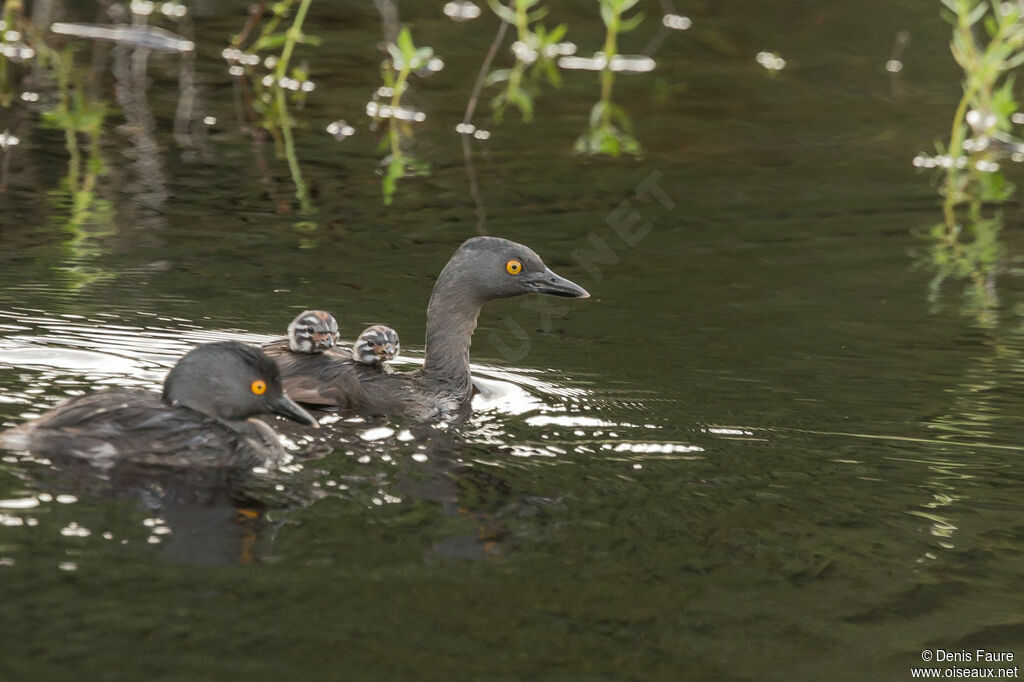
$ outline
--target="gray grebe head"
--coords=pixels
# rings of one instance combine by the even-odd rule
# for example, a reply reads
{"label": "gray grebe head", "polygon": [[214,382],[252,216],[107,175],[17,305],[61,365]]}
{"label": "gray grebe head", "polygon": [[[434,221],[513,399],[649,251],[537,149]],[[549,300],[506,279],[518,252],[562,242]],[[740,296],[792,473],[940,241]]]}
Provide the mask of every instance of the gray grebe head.
{"label": "gray grebe head", "polygon": [[235,341],[200,344],[180,359],[171,370],[165,380],[162,394],[164,402],[170,405],[184,406],[199,412],[228,420],[241,420],[258,414],[275,413],[302,424],[316,426],[316,420],[284,394],[281,383],[280,370],[273,360],[258,349]]}

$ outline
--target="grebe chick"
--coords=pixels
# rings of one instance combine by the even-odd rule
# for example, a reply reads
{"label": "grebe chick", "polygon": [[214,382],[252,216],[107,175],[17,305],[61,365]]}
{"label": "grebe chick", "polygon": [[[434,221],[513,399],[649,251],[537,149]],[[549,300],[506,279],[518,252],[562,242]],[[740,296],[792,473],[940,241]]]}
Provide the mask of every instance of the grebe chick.
{"label": "grebe chick", "polygon": [[375,324],[364,330],[357,339],[353,346],[353,358],[355,362],[367,365],[377,365],[389,370],[387,363],[393,360],[399,354],[400,346],[398,335],[394,329],[385,325]]}
{"label": "grebe chick", "polygon": [[336,319],[329,313],[317,310],[307,310],[298,315],[287,327],[288,348],[294,352],[316,354],[333,347],[337,341],[339,334],[339,329]]}

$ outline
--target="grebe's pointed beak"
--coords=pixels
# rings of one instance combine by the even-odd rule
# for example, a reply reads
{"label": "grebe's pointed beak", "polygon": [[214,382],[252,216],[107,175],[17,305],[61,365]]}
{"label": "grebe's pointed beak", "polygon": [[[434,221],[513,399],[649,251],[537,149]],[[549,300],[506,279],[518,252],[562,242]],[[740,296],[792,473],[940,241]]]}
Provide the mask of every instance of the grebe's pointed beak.
{"label": "grebe's pointed beak", "polygon": [[590,297],[589,292],[582,287],[546,268],[542,271],[525,275],[524,282],[530,289],[536,293],[565,297],[586,299]]}
{"label": "grebe's pointed beak", "polygon": [[319,427],[317,420],[305,410],[282,393],[278,397],[271,400],[267,403],[268,408],[275,413],[304,425],[311,426],[315,428]]}

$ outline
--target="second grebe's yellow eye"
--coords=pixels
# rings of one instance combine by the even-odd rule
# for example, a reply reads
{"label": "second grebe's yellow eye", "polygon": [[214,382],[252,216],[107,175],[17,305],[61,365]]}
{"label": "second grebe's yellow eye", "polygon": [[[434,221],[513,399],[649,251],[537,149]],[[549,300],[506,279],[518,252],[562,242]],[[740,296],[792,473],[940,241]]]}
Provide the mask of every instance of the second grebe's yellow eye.
{"label": "second grebe's yellow eye", "polygon": [[510,259],[506,264],[506,270],[509,274],[513,275],[517,275],[521,273],[523,268],[522,264],[519,260],[515,259]]}
{"label": "second grebe's yellow eye", "polygon": [[251,387],[252,392],[257,395],[261,395],[265,393],[267,386],[265,382],[261,380],[257,380],[252,382]]}

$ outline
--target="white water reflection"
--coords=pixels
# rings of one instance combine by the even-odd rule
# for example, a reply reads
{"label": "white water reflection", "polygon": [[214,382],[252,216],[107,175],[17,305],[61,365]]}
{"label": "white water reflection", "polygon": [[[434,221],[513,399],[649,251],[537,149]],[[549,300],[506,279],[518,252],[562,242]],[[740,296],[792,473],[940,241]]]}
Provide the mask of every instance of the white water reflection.
{"label": "white water reflection", "polygon": [[401,106],[394,107],[390,105],[381,105],[374,101],[371,101],[366,103],[366,112],[368,116],[381,119],[393,118],[404,121],[413,122],[421,122],[426,120],[426,113],[413,108]]}
{"label": "white water reflection", "polygon": [[645,454],[674,454],[700,452],[704,452],[705,448],[694,445],[683,445],[676,443],[665,442],[661,443],[655,442],[649,443],[621,443],[615,446],[608,444],[604,447],[612,450],[616,452],[629,452]]}
{"label": "white water reflection", "polygon": [[58,349],[45,346],[25,346],[5,347],[5,342],[0,340],[0,365],[6,365],[29,368],[46,368],[70,370],[86,373],[116,374],[128,374],[140,377],[144,376],[144,366],[129,359],[107,354],[66,348]]}
{"label": "white water reflection", "polygon": [[35,496],[28,497],[0,500],[0,508],[7,509],[31,509],[39,506],[40,502],[39,498]]}
{"label": "white water reflection", "polygon": [[606,68],[614,72],[641,73],[652,71],[656,66],[656,61],[651,57],[644,55],[615,55],[609,61],[605,54],[598,52],[593,57],[565,56],[558,59],[558,67],[569,70],[583,70],[600,71]]}
{"label": "white water reflection", "polygon": [[327,133],[333,136],[335,139],[340,140],[355,134],[355,129],[343,120],[339,119],[329,124],[326,128]]}
{"label": "white water reflection", "polygon": [[121,24],[104,25],[100,24],[68,23],[53,23],[50,28],[53,33],[89,39],[103,40],[131,46],[166,52],[191,52],[196,47],[193,42],[164,29],[150,26],[137,26]]}
{"label": "white water reflection", "polygon": [[395,430],[388,427],[376,427],[365,430],[358,435],[365,441],[377,441],[389,438],[395,435]]}
{"label": "white water reflection", "polygon": [[16,146],[20,143],[20,139],[5,130],[0,135],[0,151],[5,151],[9,148]]}
{"label": "white water reflection", "polygon": [[662,24],[666,27],[675,30],[688,30],[692,25],[692,20],[687,16],[672,14],[667,14],[662,17]]}
{"label": "white water reflection", "polygon": [[777,54],[769,51],[761,51],[756,56],[756,61],[767,70],[776,71],[784,69],[787,61]]}
{"label": "white water reflection", "polygon": [[[621,424],[607,420],[591,417],[572,415],[553,415],[543,414],[527,418],[526,423],[536,426],[545,426],[552,425],[584,427],[582,426],[599,427],[623,426]],[[576,435],[582,435],[581,431]]]}
{"label": "white water reflection", "polygon": [[443,10],[444,14],[455,21],[466,21],[478,18],[481,13],[481,8],[474,3],[468,0],[463,0],[459,1],[452,1],[445,4]]}

